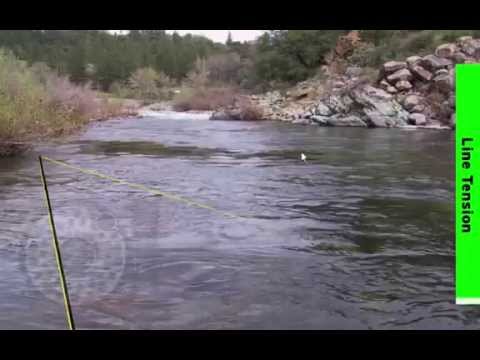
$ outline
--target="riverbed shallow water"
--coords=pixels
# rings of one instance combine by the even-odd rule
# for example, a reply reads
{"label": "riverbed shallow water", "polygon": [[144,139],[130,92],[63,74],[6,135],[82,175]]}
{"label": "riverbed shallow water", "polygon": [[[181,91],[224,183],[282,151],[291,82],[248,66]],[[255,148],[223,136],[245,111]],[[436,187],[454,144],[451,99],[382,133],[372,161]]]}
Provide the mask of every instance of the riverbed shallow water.
{"label": "riverbed shallow water", "polygon": [[[116,119],[92,125],[86,131],[68,139],[38,146],[36,152],[0,161],[0,329],[64,329],[66,325],[36,155],[42,155],[182,196],[243,217],[230,219],[218,213],[117,184],[50,163],[45,165],[77,327],[83,329],[473,329],[479,327],[480,313],[475,307],[459,307],[454,304],[454,179],[454,132],[429,130],[326,128],[271,122],[231,122],[200,119],[157,117],[152,114],[141,118]],[[301,152],[307,154],[307,164],[300,160]]]}

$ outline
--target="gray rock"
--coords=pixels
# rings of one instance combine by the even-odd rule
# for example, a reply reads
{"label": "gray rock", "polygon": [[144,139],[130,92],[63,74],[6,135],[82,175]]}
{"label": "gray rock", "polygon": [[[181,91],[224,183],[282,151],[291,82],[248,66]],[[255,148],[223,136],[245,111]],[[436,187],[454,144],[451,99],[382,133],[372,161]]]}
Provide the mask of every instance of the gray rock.
{"label": "gray rock", "polygon": [[329,117],[327,116],[326,116],[315,115],[311,117],[311,121],[321,126],[326,126],[328,125],[328,121]]}
{"label": "gray rock", "polygon": [[394,94],[398,92],[398,90],[393,86],[389,84],[386,80],[382,80],[380,83],[380,88],[386,91],[391,94]]}
{"label": "gray rock", "polygon": [[397,127],[397,122],[391,117],[383,115],[378,113],[373,112],[368,114],[368,123],[370,127],[378,127],[382,128]]}
{"label": "gray rock", "polygon": [[412,113],[422,113],[425,109],[425,105],[421,104],[414,106],[411,110]]}
{"label": "gray rock", "polygon": [[448,94],[453,91],[454,87],[454,81],[453,77],[448,74],[444,74],[437,76],[433,79],[434,85],[436,89],[443,93]]}
{"label": "gray rock", "polygon": [[387,127],[402,126],[406,124],[409,115],[397,101],[389,94],[383,90],[369,85],[365,85],[352,91],[351,96],[354,101],[361,109],[365,116],[368,125],[376,127]]}
{"label": "gray rock", "polygon": [[395,72],[402,69],[406,69],[407,68],[407,64],[406,62],[396,61],[388,61],[390,62],[386,62],[383,66],[383,71],[388,74]]}
{"label": "gray rock", "polygon": [[387,77],[387,81],[392,84],[394,84],[398,81],[406,80],[407,81],[411,80],[412,76],[411,72],[407,69],[401,69],[392,74]]}
{"label": "gray rock", "polygon": [[381,80],[379,84],[381,89],[386,90],[390,84],[384,79],[382,80]]}
{"label": "gray rock", "polygon": [[327,121],[328,125],[328,126],[343,127],[367,127],[367,125],[360,117],[353,115],[344,116],[340,115],[335,115],[337,116],[329,117]]}
{"label": "gray rock", "polygon": [[384,90],[377,88],[370,85],[365,85],[354,89],[351,93],[352,99],[356,102],[361,104],[367,106],[374,104],[378,102],[387,100],[389,101],[393,99],[392,95],[388,94]]}
{"label": "gray rock", "polygon": [[455,72],[455,68],[449,70],[449,75],[451,79],[453,86],[455,89],[456,79]]}
{"label": "gray rock", "polygon": [[456,105],[456,98],[454,94],[451,94],[448,100],[448,105],[453,109],[455,109]]}
{"label": "gray rock", "polygon": [[443,58],[452,58],[453,54],[456,52],[457,48],[458,47],[454,44],[450,43],[446,44],[443,44],[437,47],[435,51],[435,55],[438,57]]}
{"label": "gray rock", "polygon": [[457,52],[452,55],[452,60],[456,63],[462,64],[466,62],[467,58],[467,56],[461,52]]}
{"label": "gray rock", "polygon": [[421,126],[425,125],[427,121],[425,115],[418,113],[413,113],[412,115],[411,113],[408,119],[410,124],[414,125]]}
{"label": "gray rock", "polygon": [[329,107],[324,104],[320,102],[320,103],[317,104],[314,111],[314,115],[328,116],[332,115],[332,111]]}
{"label": "gray rock", "polygon": [[412,88],[412,84],[408,81],[404,80],[400,80],[402,81],[398,81],[395,85],[396,88],[400,91],[410,90]]}
{"label": "gray rock", "polygon": [[213,112],[210,118],[210,120],[228,120],[228,117],[225,111],[216,111],[214,112]]}
{"label": "gray rock", "polygon": [[430,71],[435,71],[442,68],[445,68],[452,64],[452,61],[448,59],[437,57],[439,56],[432,55],[428,55],[424,57],[420,63],[421,66]]}
{"label": "gray rock", "polygon": [[396,87],[389,85],[386,89],[387,92],[391,94],[395,94],[399,92],[398,91]]}
{"label": "gray rock", "polygon": [[422,59],[422,57],[418,56],[411,56],[407,58],[406,61],[410,69],[416,65],[418,65]]}
{"label": "gray rock", "polygon": [[443,116],[449,117],[454,111],[454,110],[450,105],[448,100],[446,100],[442,102],[443,112]]}
{"label": "gray rock", "polygon": [[414,65],[413,67],[412,65],[411,71],[415,76],[417,78],[423,81],[429,81],[431,80],[433,76],[432,73],[423,68],[422,66],[418,65]]}
{"label": "gray rock", "polygon": [[456,115],[457,114],[453,113],[450,118],[450,120],[449,124],[452,129],[455,129],[456,127]]}
{"label": "gray rock", "polygon": [[354,102],[348,95],[345,95],[341,98],[344,105],[348,110],[351,110],[352,106],[353,106]]}
{"label": "gray rock", "polygon": [[457,44],[461,45],[461,44],[469,41],[473,39],[473,37],[471,36],[462,36],[457,39]]}
{"label": "gray rock", "polygon": [[341,97],[340,95],[333,94],[324,100],[325,105],[332,110],[333,113],[347,113],[350,109],[349,105],[344,102],[345,97]]}
{"label": "gray rock", "polygon": [[403,104],[404,108],[408,111],[412,111],[413,109],[414,108],[422,103],[422,99],[420,96],[416,95],[409,95],[404,99]]}
{"label": "gray rock", "polygon": [[345,74],[348,77],[357,77],[361,75],[363,71],[364,70],[360,67],[356,66],[351,66],[346,69]]}
{"label": "gray rock", "polygon": [[450,72],[446,69],[439,69],[441,70],[437,70],[435,73],[435,76],[444,75],[450,74],[448,73]]}
{"label": "gray rock", "polygon": [[474,39],[467,39],[469,40],[462,41],[460,46],[463,52],[469,56],[473,57],[478,59],[480,56],[480,40]]}

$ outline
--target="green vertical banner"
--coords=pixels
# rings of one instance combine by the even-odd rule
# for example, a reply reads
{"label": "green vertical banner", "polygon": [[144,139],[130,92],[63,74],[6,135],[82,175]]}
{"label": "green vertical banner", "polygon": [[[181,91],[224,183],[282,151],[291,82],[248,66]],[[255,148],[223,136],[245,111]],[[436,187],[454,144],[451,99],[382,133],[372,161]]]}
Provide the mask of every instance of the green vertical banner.
{"label": "green vertical banner", "polygon": [[456,170],[455,181],[455,207],[456,213],[455,218],[456,248],[456,304],[463,305],[480,304],[480,191],[480,126],[480,64],[463,64],[456,66],[456,133],[455,166]]}

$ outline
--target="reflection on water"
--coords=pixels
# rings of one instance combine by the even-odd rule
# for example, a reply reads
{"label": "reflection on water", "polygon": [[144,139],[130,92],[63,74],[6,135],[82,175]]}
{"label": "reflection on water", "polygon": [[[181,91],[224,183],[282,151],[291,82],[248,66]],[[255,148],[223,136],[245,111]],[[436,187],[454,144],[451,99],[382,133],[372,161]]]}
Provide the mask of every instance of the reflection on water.
{"label": "reflection on water", "polygon": [[[47,144],[37,149],[45,155],[200,201],[222,210],[246,216],[243,220],[225,218],[214,213],[115,184],[51,164],[46,167],[55,214],[63,228],[59,232],[77,325],[81,328],[136,329],[336,329],[477,328],[480,314],[475,308],[454,306],[453,191],[453,134],[449,132],[320,128],[270,122],[250,123],[144,117],[133,120],[115,120],[98,124],[64,144]],[[35,153],[21,158],[0,160],[0,253],[2,257],[0,284],[0,328],[66,328],[46,219]],[[307,153],[308,163],[300,161],[300,152]]]}

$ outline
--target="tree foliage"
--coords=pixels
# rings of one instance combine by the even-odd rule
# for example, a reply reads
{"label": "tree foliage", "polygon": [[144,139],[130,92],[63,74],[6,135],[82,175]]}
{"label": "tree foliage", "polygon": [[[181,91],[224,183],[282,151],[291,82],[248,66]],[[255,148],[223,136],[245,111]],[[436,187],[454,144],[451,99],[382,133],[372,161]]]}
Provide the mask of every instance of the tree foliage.
{"label": "tree foliage", "polygon": [[8,30],[0,32],[0,47],[10,48],[20,58],[32,63],[43,62],[60,73],[68,75],[74,82],[81,83],[91,80],[105,90],[115,81],[125,82],[136,69],[149,67],[158,72],[162,72],[172,78],[181,79],[192,69],[197,58],[206,58],[218,48],[212,41],[204,37],[191,35],[181,36],[175,33],[170,35],[163,30],[133,30],[125,35],[112,34],[106,31],[92,30]]}
{"label": "tree foliage", "polygon": [[[169,82],[156,81],[158,87],[171,86],[170,79],[175,82],[186,81],[201,86],[227,84],[250,88],[266,87],[281,83],[295,83],[314,75],[320,67],[326,63],[340,36],[347,34],[351,30],[267,30],[254,42],[238,42],[229,33],[226,44],[216,43],[202,36],[170,34],[163,30],[131,30],[121,35],[98,30],[5,30],[0,32],[0,47],[8,48],[19,58],[30,63],[44,63],[61,74],[69,76],[72,81],[80,84],[90,82],[95,86],[104,90],[114,87],[125,86],[132,75],[139,69],[151,69],[161,76],[166,76]],[[352,62],[358,65],[375,67],[388,60],[404,58],[408,55],[429,53],[440,43],[454,40],[461,35],[480,35],[480,30],[358,30],[363,44],[352,55]]]}

